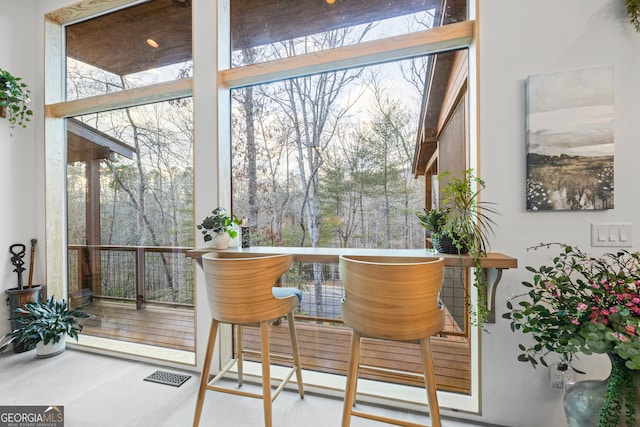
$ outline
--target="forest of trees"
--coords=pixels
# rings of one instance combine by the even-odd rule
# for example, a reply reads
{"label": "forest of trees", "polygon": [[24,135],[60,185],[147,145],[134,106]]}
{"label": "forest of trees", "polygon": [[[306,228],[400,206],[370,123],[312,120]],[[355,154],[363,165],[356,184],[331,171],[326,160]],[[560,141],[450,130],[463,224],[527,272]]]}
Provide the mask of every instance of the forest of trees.
{"label": "forest of trees", "polygon": [[[424,202],[424,183],[413,178],[411,166],[428,57],[362,68],[342,70],[232,90],[232,209],[237,216],[248,218],[252,231],[252,242],[263,245],[404,248],[424,246],[424,232],[415,219],[415,212],[422,209]],[[325,49],[342,46],[363,38],[372,30],[370,25],[359,28],[337,30],[313,37],[313,45]],[[269,47],[284,57],[306,52],[309,42],[286,41]],[[236,61],[241,64],[254,62],[265,53],[261,50],[252,48],[237,53]]]}

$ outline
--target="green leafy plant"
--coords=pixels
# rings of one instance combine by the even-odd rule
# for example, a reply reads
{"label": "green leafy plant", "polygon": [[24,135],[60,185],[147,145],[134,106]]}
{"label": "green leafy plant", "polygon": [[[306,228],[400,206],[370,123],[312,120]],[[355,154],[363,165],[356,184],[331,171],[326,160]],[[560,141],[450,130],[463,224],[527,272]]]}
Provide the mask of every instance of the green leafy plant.
{"label": "green leafy plant", "polygon": [[223,208],[218,207],[212,211],[212,215],[206,217],[201,224],[196,225],[197,229],[202,231],[204,237],[204,241],[207,242],[213,239],[213,235],[218,233],[227,232],[231,238],[237,237],[237,227],[241,224],[241,220],[237,218],[234,214],[230,214]]}
{"label": "green leafy plant", "polygon": [[636,30],[636,31],[640,32],[640,0],[626,0],[626,5],[627,13],[631,22]]}
{"label": "green leafy plant", "polygon": [[441,190],[443,196],[442,205],[449,207],[442,233],[450,237],[458,248],[466,247],[471,255],[479,257],[486,255],[487,249],[489,245],[488,240],[490,235],[494,234],[493,227],[495,223],[491,216],[499,213],[492,203],[479,200],[479,195],[485,187],[485,182],[474,175],[474,169],[466,169],[461,178],[453,176],[448,172],[444,172],[438,175],[438,180],[449,179],[446,185]]}
{"label": "green leafy plant", "polygon": [[14,76],[6,70],[0,69],[0,106],[6,109],[7,118],[12,128],[16,125],[25,128],[27,123],[33,114],[32,110],[28,107],[30,100],[29,91],[26,84],[21,81],[23,79]]}
{"label": "green leafy plant", "polygon": [[424,209],[424,212],[416,212],[416,216],[417,216],[419,220],[421,225],[429,232],[431,236],[438,236],[442,234],[445,226],[450,209],[432,209],[430,210]]}
{"label": "green leafy plant", "polygon": [[467,253],[473,258],[474,274],[474,284],[478,291],[478,303],[473,309],[473,322],[479,325],[484,324],[488,317],[486,289],[488,284],[486,275],[482,267],[482,258],[486,255],[489,244],[488,239],[494,232],[493,227],[495,223],[491,216],[499,213],[492,203],[479,200],[479,195],[485,187],[485,182],[474,175],[474,169],[466,169],[461,177],[451,176],[451,172],[443,172],[438,175],[439,182],[448,179],[446,184],[440,191],[442,195],[441,205],[445,208],[416,213],[422,225],[431,232],[434,246],[438,247],[438,241],[444,237],[449,238],[458,253]]}
{"label": "green leafy plant", "polygon": [[83,327],[77,321],[78,318],[86,318],[90,316],[81,308],[77,308],[71,309],[65,300],[55,300],[52,295],[49,299],[44,302],[28,302],[22,307],[16,308],[16,322],[18,326],[14,331],[10,333],[12,340],[18,343],[22,343],[27,347],[31,347],[40,342],[44,344],[57,343],[60,339],[62,335],[66,335],[78,341],[78,333],[82,331]]}
{"label": "green leafy plant", "polygon": [[502,316],[511,320],[511,330],[528,334],[534,339],[530,346],[519,344],[520,353],[518,360],[529,363],[534,367],[540,364],[548,366],[547,358],[549,354],[558,354],[562,363],[579,372],[572,364],[578,354],[606,353],[612,356],[612,375],[605,398],[605,405],[601,413],[600,426],[618,426],[620,409],[626,401],[627,425],[633,425],[634,403],[633,387],[628,388],[631,371],[640,369],[640,253],[623,250],[594,257],[573,246],[557,243],[539,245],[531,249],[547,248],[557,245],[562,249],[549,265],[543,265],[538,268],[527,266],[527,270],[533,273],[533,281],[521,282],[528,292],[513,297],[507,301],[508,312]]}

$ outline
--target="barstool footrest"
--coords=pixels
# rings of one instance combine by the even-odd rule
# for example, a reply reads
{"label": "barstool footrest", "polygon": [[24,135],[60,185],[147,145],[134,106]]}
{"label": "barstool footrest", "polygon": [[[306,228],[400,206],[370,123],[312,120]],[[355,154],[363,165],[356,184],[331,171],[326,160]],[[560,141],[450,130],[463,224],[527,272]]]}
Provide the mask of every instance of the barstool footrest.
{"label": "barstool footrest", "polygon": [[297,367],[295,364],[289,371],[287,375],[280,382],[278,386],[274,391],[272,395],[272,403],[288,383],[296,371]]}
{"label": "barstool footrest", "polygon": [[384,374],[391,375],[395,377],[401,377],[412,380],[419,380],[424,381],[426,375],[419,373],[406,371],[386,368],[376,366],[368,365],[364,365],[360,364],[359,367],[359,372],[364,372]]}
{"label": "barstool footrest", "polygon": [[[275,353],[270,353],[270,359],[279,361],[294,362],[294,358],[292,356],[288,355],[281,354]],[[261,355],[261,351],[243,349],[243,355],[247,355],[256,357],[260,357]]]}
{"label": "barstool footrest", "polygon": [[238,358],[234,358],[234,359],[229,360],[221,369],[219,373],[212,379],[207,382],[207,387],[212,386],[220,380],[223,376],[227,374],[232,367],[238,362]]}
{"label": "barstool footrest", "polygon": [[[234,365],[238,362],[239,358],[234,358],[227,362],[216,376],[207,383],[206,388],[208,390],[216,391],[260,399],[265,398],[262,394],[243,391],[225,387],[216,386],[215,384],[227,374]],[[295,373],[298,367],[294,364],[289,370],[284,378],[279,382],[277,387],[272,394],[271,401],[273,402],[289,382]],[[281,358],[292,359],[291,357],[281,356]],[[271,382],[271,378],[267,379],[267,381]],[[270,355],[272,357],[277,358],[277,356]]]}
{"label": "barstool footrest", "polygon": [[221,392],[231,394],[259,399],[263,399],[262,394],[243,391],[243,390],[229,388],[211,385],[209,385],[205,388],[208,390]]}
{"label": "barstool footrest", "polygon": [[403,420],[381,416],[369,413],[358,411],[352,410],[350,415],[386,423],[396,425],[408,427],[425,427],[425,425]]}

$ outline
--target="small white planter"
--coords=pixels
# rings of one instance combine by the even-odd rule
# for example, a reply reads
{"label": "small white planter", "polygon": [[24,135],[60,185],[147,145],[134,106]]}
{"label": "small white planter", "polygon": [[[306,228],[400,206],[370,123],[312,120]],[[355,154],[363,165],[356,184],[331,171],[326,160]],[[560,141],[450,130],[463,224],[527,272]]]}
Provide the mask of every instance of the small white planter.
{"label": "small white planter", "polygon": [[230,238],[230,240],[228,246],[228,248],[237,248],[241,246],[242,236],[241,231],[241,227],[237,225],[233,225],[229,227],[229,228],[237,233],[235,238]]}
{"label": "small white planter", "polygon": [[51,357],[57,355],[61,353],[65,350],[66,346],[66,335],[62,335],[60,339],[57,343],[50,342],[50,343],[45,345],[45,344],[39,341],[36,345],[36,356],[39,358],[44,358]]}
{"label": "small white planter", "polygon": [[213,247],[217,249],[227,249],[229,245],[230,239],[230,238],[229,234],[225,232],[221,232],[214,235],[212,240],[213,242]]}

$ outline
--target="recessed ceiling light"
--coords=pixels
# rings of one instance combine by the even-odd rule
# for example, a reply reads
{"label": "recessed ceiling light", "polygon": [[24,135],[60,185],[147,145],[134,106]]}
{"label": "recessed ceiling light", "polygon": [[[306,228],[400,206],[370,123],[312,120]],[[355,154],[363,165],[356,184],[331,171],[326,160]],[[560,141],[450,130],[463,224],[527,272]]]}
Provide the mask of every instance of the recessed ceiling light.
{"label": "recessed ceiling light", "polygon": [[325,1],[329,4],[334,4],[335,2],[335,0],[327,0]]}
{"label": "recessed ceiling light", "polygon": [[150,46],[154,48],[158,48],[159,47],[158,43],[154,40],[149,38],[149,39],[146,40],[146,43]]}

